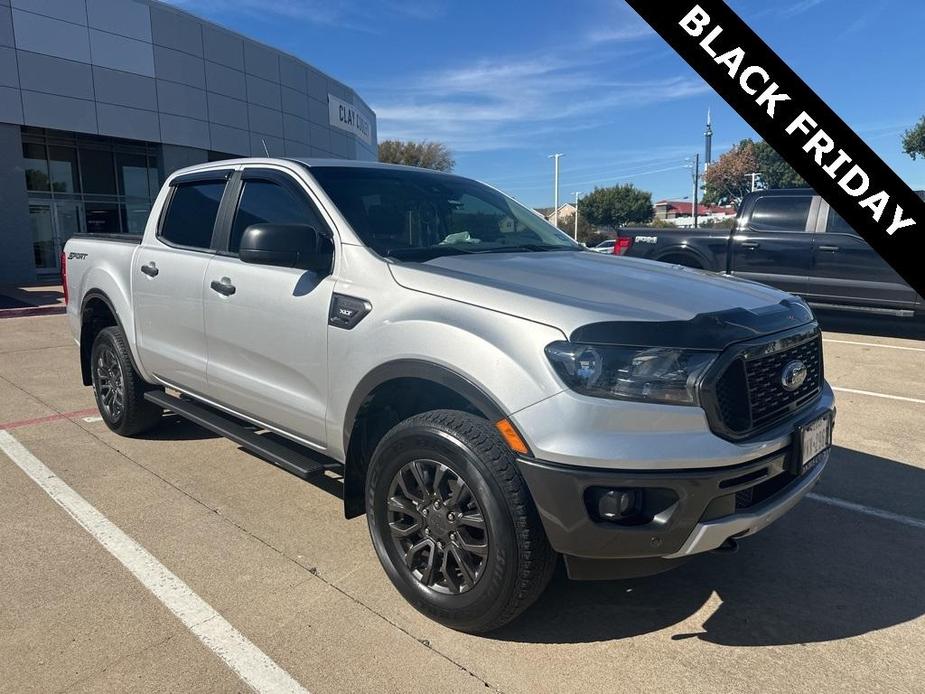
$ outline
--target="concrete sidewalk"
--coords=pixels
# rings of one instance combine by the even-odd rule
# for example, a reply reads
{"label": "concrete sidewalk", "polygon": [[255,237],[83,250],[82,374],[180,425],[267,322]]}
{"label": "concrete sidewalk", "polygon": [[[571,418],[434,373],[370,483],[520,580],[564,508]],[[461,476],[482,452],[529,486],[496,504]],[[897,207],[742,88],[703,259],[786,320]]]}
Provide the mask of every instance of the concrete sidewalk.
{"label": "concrete sidewalk", "polygon": [[63,289],[59,281],[15,286],[0,286],[0,319],[5,318],[45,315],[63,314],[66,310]]}

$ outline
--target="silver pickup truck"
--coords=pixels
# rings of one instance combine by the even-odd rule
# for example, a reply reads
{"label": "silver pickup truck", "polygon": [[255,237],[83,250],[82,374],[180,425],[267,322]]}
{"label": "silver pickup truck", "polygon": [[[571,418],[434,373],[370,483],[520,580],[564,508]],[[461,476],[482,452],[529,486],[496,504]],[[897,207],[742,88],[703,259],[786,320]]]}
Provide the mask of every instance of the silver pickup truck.
{"label": "silver pickup truck", "polygon": [[78,343],[84,384],[93,386],[103,420],[116,433],[135,437],[157,425],[166,410],[188,418],[301,477],[339,475],[347,518],[366,514],[374,548],[395,587],[421,612],[456,629],[481,633],[508,623],[540,595],[561,555],[572,579],[602,579],[657,573],[705,551],[735,549],[737,539],[757,532],[792,508],[816,484],[826,464],[834,425],[833,393],[824,379],[820,329],[802,300],[759,284],[678,266],[589,252],[500,191],[463,177],[410,168],[341,161],[246,159],[196,166],[172,174],[156,200],[143,236],[73,237],[64,249],[69,322]]}

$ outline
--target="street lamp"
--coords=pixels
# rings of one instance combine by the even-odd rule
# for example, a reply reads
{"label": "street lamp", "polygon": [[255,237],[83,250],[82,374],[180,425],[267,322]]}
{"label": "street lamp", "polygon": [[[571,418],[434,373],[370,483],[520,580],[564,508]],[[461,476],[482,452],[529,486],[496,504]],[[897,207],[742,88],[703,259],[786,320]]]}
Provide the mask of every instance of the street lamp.
{"label": "street lamp", "polygon": [[555,153],[547,156],[547,158],[554,158],[554,210],[553,217],[554,225],[558,227],[559,192],[559,158],[564,155],[561,153]]}
{"label": "street lamp", "polygon": [[574,234],[574,239],[577,243],[578,230],[579,214],[579,210],[578,208],[580,195],[583,194],[580,192],[574,192],[575,200],[575,211]]}

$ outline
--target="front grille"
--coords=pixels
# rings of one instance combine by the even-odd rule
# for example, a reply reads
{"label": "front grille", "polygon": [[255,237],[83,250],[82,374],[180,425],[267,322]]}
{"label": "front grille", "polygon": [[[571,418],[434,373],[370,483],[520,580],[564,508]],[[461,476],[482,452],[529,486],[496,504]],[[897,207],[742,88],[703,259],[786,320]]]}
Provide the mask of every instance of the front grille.
{"label": "front grille", "polygon": [[[823,376],[821,337],[816,330],[797,341],[776,340],[765,345],[749,345],[727,364],[712,390],[715,402],[712,409],[718,432],[733,438],[740,438],[770,427],[813,401],[821,391]],[[803,362],[807,370],[806,380],[796,389],[788,392],[782,381],[783,371],[789,363],[797,360]]]}

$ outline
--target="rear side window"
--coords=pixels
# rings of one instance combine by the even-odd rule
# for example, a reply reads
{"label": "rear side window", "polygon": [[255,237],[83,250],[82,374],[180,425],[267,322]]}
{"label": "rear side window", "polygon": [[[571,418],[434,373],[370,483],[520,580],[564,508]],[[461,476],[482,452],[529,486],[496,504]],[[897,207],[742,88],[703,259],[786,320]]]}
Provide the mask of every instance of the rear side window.
{"label": "rear side window", "polygon": [[830,208],[827,222],[826,231],[829,233],[840,233],[857,235],[857,232],[832,208]]}
{"label": "rear side window", "polygon": [[757,199],[751,218],[751,225],[757,229],[780,231],[806,231],[808,218],[812,202],[812,197],[806,196],[770,196]]}
{"label": "rear side window", "polygon": [[310,225],[320,232],[324,228],[312,205],[305,195],[299,194],[288,188],[271,181],[259,179],[248,179],[243,182],[243,187],[229,242],[229,252],[237,254],[244,231],[250,226],[263,223]]}
{"label": "rear side window", "polygon": [[219,207],[225,187],[225,181],[200,181],[176,186],[163,222],[159,236],[165,241],[174,245],[199,249],[208,249],[211,245],[212,236]]}

